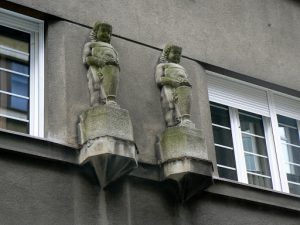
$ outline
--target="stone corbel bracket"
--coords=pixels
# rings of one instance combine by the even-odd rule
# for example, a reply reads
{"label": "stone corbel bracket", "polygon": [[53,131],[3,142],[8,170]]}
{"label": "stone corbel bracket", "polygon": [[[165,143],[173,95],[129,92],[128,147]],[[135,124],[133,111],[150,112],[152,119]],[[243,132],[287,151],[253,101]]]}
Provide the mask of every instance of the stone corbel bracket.
{"label": "stone corbel bracket", "polygon": [[107,105],[99,105],[88,110],[82,113],[79,118],[78,130],[79,134],[79,141],[82,146],[79,157],[79,163],[84,164],[90,162],[94,169],[101,187],[104,188],[121,177],[129,173],[138,166],[137,157],[137,149],[134,142],[132,126],[128,111],[115,106]]}
{"label": "stone corbel bracket", "polygon": [[181,126],[174,127],[169,127],[161,134],[159,142],[159,162],[161,165],[161,180],[170,181],[177,184],[172,186],[175,188],[175,192],[179,197],[180,201],[184,202],[196,194],[208,187],[212,182],[212,162],[208,160],[207,149],[205,141],[199,129]]}

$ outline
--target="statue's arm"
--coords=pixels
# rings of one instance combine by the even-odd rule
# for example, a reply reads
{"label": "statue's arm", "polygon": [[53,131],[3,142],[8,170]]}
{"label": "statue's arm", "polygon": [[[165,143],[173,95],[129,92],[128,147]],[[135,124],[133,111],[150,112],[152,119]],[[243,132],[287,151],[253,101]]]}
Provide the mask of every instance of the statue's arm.
{"label": "statue's arm", "polygon": [[188,76],[185,70],[184,69],[186,76],[186,77],[179,77],[178,80],[180,84],[180,86],[188,86],[192,87],[192,85],[189,80],[187,77],[189,77]]}
{"label": "statue's arm", "polygon": [[177,79],[165,76],[164,71],[165,64],[158,64],[156,68],[155,79],[156,77],[156,83],[160,86],[162,86],[167,85],[172,87],[176,87],[180,86],[180,81]]}
{"label": "statue's arm", "polygon": [[115,62],[116,65],[119,65],[119,56],[117,51],[113,48],[114,51],[116,55]]}
{"label": "statue's arm", "polygon": [[97,44],[98,43],[89,42],[85,44],[83,51],[83,63],[89,65],[89,66],[93,66],[102,67],[104,63],[96,57],[92,56],[92,48],[96,46]]}
{"label": "statue's arm", "polygon": [[169,77],[162,77],[161,80],[161,85],[167,85],[175,88],[176,87],[180,86],[180,82],[176,79]]}
{"label": "statue's arm", "polygon": [[91,56],[91,44],[93,43],[89,42],[85,44],[83,50],[83,62],[84,64],[88,64],[87,61],[87,57],[90,56]]}
{"label": "statue's arm", "polygon": [[156,82],[159,86],[163,85],[161,83],[162,78],[164,74],[164,70],[163,66],[165,65],[162,64],[158,64],[156,67],[155,78]]}
{"label": "statue's arm", "polygon": [[91,66],[102,67],[103,67],[103,66],[105,62],[104,62],[97,57],[91,56],[87,56],[86,59],[86,64]]}

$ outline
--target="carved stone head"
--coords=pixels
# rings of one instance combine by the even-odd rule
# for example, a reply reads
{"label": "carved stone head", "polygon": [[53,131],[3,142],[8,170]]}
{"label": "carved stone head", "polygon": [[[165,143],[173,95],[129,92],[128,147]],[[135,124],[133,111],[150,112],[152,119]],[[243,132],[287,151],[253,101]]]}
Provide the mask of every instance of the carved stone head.
{"label": "carved stone head", "polygon": [[103,23],[98,21],[99,22],[96,22],[94,26],[92,31],[91,32],[91,37],[92,41],[100,41],[108,43],[110,43],[112,32],[112,27],[111,25],[107,23]]}
{"label": "carved stone head", "polygon": [[164,63],[169,62],[179,64],[180,62],[181,55],[182,51],[182,48],[178,46],[171,44],[167,44],[169,45],[166,45],[162,53],[160,60],[161,63]]}

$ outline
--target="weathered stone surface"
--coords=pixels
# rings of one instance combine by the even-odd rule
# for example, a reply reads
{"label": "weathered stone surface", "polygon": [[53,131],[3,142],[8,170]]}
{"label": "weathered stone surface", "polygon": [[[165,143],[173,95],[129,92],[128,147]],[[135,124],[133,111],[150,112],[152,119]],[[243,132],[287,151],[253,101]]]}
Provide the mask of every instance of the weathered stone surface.
{"label": "weathered stone surface", "polygon": [[80,115],[80,121],[78,125],[79,136],[79,140],[80,144],[83,144],[90,140],[100,137],[109,136],[129,141],[133,141],[133,131],[131,122],[128,111],[124,109],[119,108],[108,105],[99,105],[88,110],[84,112]]}
{"label": "weathered stone surface", "polygon": [[136,146],[133,140],[133,131],[131,122],[128,111],[120,108],[116,105],[111,105],[108,104],[104,105],[100,105],[89,109],[80,115],[80,121],[78,125],[79,142],[82,146],[79,157],[79,163],[84,164],[90,162],[94,169],[101,187],[104,188],[114,181],[126,174],[127,174],[137,167],[137,151]]}
{"label": "weathered stone surface", "polygon": [[207,149],[204,138],[200,134],[200,130],[195,128],[194,129],[182,126],[176,127],[169,127],[162,133],[160,143],[161,148],[162,152],[162,156],[161,161],[163,162],[171,160],[174,160],[186,157],[194,158],[199,159],[208,160]]}
{"label": "weathered stone surface", "polygon": [[79,163],[82,164],[84,163],[95,156],[97,156],[107,154],[114,154],[122,157],[133,158],[135,162],[136,161],[137,153],[136,148],[133,142],[126,141],[107,136],[105,137],[100,137],[93,140],[88,141],[83,147],[81,150],[79,157]]}
{"label": "weathered stone surface", "polygon": [[208,187],[212,184],[212,169],[213,171],[212,163],[209,161],[201,160],[193,158],[183,158],[172,161],[168,161],[164,163],[163,162],[161,178],[162,179],[173,184],[169,188],[170,192],[174,194],[180,202],[185,202],[198,193],[199,193]]}
{"label": "weathered stone surface", "polygon": [[100,137],[93,140],[88,141],[83,147],[80,153],[79,159],[79,163],[83,164],[90,161],[94,169],[101,187],[104,188],[114,181],[126,174],[127,174],[137,167],[137,153],[136,148],[134,143],[129,141],[119,140],[113,137]]}
{"label": "weathered stone surface", "polygon": [[184,176],[189,173],[200,174],[207,177],[211,176],[212,169],[211,162],[209,161],[202,161],[198,159],[192,158],[181,158],[183,159],[166,162],[163,165],[163,178],[166,179],[172,179],[178,181],[180,181],[183,177]]}
{"label": "weathered stone surface", "polygon": [[171,187],[174,187],[170,191],[174,192],[181,202],[189,199],[198,192],[201,191],[210,185],[212,181],[212,162],[208,160],[207,148],[204,139],[201,135],[200,130],[183,126],[178,126],[174,127],[169,127],[162,133],[159,144],[159,160],[162,166],[161,179],[174,183]]}
{"label": "weathered stone surface", "polygon": [[260,79],[298,90],[300,85],[299,71],[300,47],[300,24],[299,1],[293,0],[270,0],[266,1],[254,0],[218,0],[210,1],[200,0],[180,1],[176,0],[164,1],[159,0],[145,1],[136,0],[128,1],[111,0],[109,1],[89,0],[90,9],[88,11],[86,1],[76,0],[54,0],[50,1],[38,0],[9,0],[29,7],[79,23],[91,26],[96,19],[104,20],[109,19],[114,25],[116,34],[126,38],[157,47],[161,47],[167,40],[180,43],[185,50],[185,56],[216,65]]}

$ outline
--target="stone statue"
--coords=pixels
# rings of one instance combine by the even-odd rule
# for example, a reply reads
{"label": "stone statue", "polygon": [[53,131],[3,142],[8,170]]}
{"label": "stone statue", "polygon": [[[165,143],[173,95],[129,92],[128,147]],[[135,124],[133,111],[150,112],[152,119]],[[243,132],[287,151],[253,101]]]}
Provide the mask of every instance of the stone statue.
{"label": "stone statue", "polygon": [[192,87],[191,83],[188,79],[187,73],[183,67],[179,65],[181,56],[182,48],[175,45],[168,44],[164,48],[160,58],[159,63],[156,67],[155,78],[161,92],[161,104],[167,127],[159,136],[156,144],[157,158],[161,168],[161,180],[174,181],[177,183],[169,186],[182,202],[187,200],[204,189],[212,183],[212,164],[208,159],[208,152],[205,140],[200,129],[195,128],[195,124],[190,120],[191,108],[191,96]]}
{"label": "stone statue", "polygon": [[84,111],[79,115],[78,130],[78,143],[81,148],[79,156],[79,163],[82,165],[86,163],[90,163],[94,170],[102,189],[104,189],[118,179],[129,173],[138,166],[137,156],[138,152],[134,141],[132,124],[128,110],[121,108],[116,102],[116,97],[119,80],[120,69],[119,67],[118,54],[110,43],[112,32],[112,26],[106,23],[96,22],[90,34],[91,41],[85,44],[83,52],[83,61],[88,67],[87,76],[91,102],[91,107]]}
{"label": "stone statue", "polygon": [[169,44],[165,46],[165,47],[160,58],[159,63],[156,68],[155,78],[157,83],[161,90],[161,99],[162,107],[166,123],[168,127],[177,126],[175,125],[183,126],[194,127],[194,124],[190,121],[191,94],[192,86],[188,79],[188,76],[184,68],[180,64],[179,66],[181,56],[182,48],[178,46]]}
{"label": "stone statue", "polygon": [[112,26],[106,23],[96,22],[90,34],[91,42],[86,43],[84,47],[83,54],[83,62],[89,67],[87,75],[88,81],[88,87],[90,92],[91,106],[96,106],[100,104],[116,104],[115,98],[116,100],[117,89],[119,81],[119,77],[120,69],[118,59],[118,54],[111,44],[110,44],[112,32]]}

